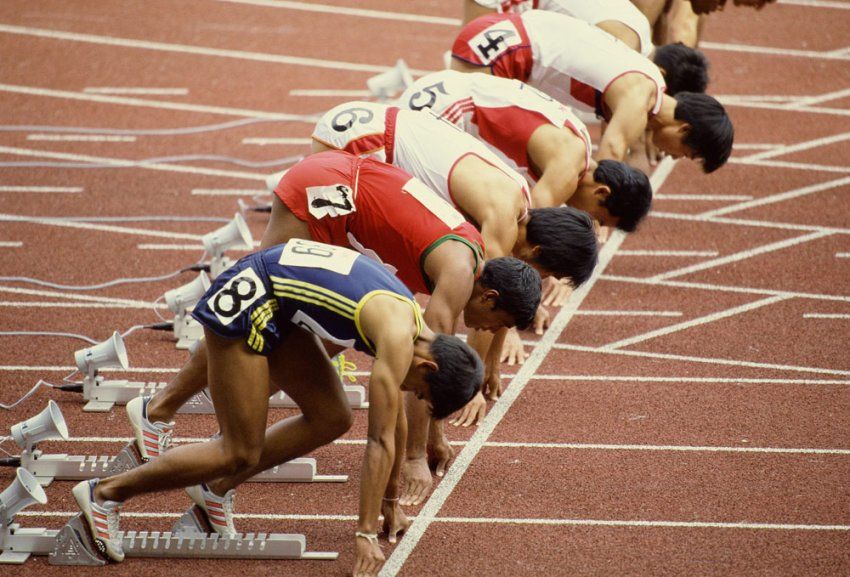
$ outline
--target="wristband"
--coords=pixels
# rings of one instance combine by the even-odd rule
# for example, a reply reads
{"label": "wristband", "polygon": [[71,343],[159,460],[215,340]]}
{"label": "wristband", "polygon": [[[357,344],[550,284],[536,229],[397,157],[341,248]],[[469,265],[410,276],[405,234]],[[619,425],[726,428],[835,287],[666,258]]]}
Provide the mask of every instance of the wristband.
{"label": "wristband", "polygon": [[378,545],[378,538],[377,533],[367,533],[356,531],[355,533],[355,537],[363,538],[375,545]]}

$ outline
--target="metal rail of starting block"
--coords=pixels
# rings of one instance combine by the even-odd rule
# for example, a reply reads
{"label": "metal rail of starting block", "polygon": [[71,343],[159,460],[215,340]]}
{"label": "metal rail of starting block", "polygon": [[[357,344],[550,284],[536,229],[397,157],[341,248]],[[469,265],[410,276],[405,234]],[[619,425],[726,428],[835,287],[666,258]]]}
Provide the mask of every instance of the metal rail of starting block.
{"label": "metal rail of starting block", "polygon": [[[306,550],[306,537],[301,534],[255,533],[238,534],[232,537],[195,533],[176,534],[169,532],[130,531],[121,533],[123,549],[126,557],[213,559],[280,559],[335,560],[339,554],[334,552],[314,552]],[[0,521],[0,564],[22,564],[32,555],[48,555],[51,565],[98,566],[108,563],[105,555],[93,539],[86,522],[78,513],[60,531],[40,528],[21,528],[19,524]]]}
{"label": "metal rail of starting block", "polygon": [[[87,403],[82,410],[89,412],[106,412],[110,410],[116,405],[123,405],[139,395],[152,395],[158,390],[165,387],[167,383],[159,382],[136,382],[125,380],[106,380],[98,376],[93,379],[85,377],[83,388],[84,399]],[[209,414],[214,413],[212,401],[204,392],[194,395],[179,411],[180,413]],[[368,404],[365,387],[361,385],[343,385],[345,394],[351,407],[355,409],[368,408]],[[269,397],[269,406],[279,408],[297,408],[297,404],[281,391]]]}
{"label": "metal rail of starting block", "polygon": [[[39,450],[23,451],[20,457],[21,461],[20,465],[33,475],[41,486],[47,486],[54,480],[81,480],[109,476],[133,469],[143,463],[134,442],[130,442],[115,456],[73,456],[65,454],[44,454]],[[348,475],[316,475],[317,463],[315,458],[298,458],[265,471],[251,478],[247,482],[347,482]]]}

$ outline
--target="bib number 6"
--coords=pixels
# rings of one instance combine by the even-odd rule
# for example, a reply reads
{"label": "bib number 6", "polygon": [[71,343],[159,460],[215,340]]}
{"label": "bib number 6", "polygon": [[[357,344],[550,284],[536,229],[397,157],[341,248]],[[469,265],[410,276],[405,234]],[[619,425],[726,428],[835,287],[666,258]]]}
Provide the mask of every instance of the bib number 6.
{"label": "bib number 6", "polygon": [[371,121],[374,117],[374,113],[369,109],[361,107],[354,107],[340,111],[334,116],[331,122],[332,129],[337,132],[344,132],[354,126],[355,122],[365,124]]}

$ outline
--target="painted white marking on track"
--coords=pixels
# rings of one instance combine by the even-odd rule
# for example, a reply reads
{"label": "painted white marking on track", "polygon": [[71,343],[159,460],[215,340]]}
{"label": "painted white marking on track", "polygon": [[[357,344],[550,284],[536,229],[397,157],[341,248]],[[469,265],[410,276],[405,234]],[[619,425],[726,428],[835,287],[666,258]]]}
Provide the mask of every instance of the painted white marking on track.
{"label": "painted white marking on track", "polygon": [[760,152],[742,158],[748,160],[759,160],[777,157],[792,153],[830,145],[848,140],[850,140],[850,131],[844,133],[810,140],[791,145],[787,145],[776,149]]}
{"label": "painted white marking on track", "polygon": [[804,235],[764,245],[722,257],[685,267],[673,270],[651,277],[652,280],[665,280],[702,271],[766,254],[823,238],[831,235],[834,233],[823,231],[818,231]]}
{"label": "painted white marking on track", "polygon": [[346,7],[344,6],[281,0],[217,0],[221,2],[233,3],[294,10],[298,10],[337,15],[353,16],[376,19],[452,26],[456,27],[461,25],[461,19],[377,10],[372,10]]}
{"label": "painted white marking on track", "polygon": [[23,242],[21,241],[0,241],[0,248],[19,248],[23,246]]}
{"label": "painted white marking on track", "polygon": [[203,245],[197,244],[160,244],[144,243],[137,245],[137,249],[144,250],[163,250],[196,251],[204,250]]}
{"label": "painted white marking on track", "polygon": [[660,194],[653,196],[653,200],[665,200],[688,201],[724,201],[745,200],[749,200],[753,198],[751,195],[730,195],[690,194]]}
{"label": "painted white marking on track", "polygon": [[364,98],[372,97],[372,93],[367,90],[325,89],[293,89],[289,91],[289,96],[300,97],[341,97]]}
{"label": "painted white marking on track", "polygon": [[201,240],[201,235],[155,230],[142,229],[81,222],[52,217],[42,217],[19,215],[0,214],[0,222],[20,222],[95,231],[120,233],[121,234],[158,237],[173,239]]}
{"label": "painted white marking on track", "polygon": [[0,192],[10,192],[33,193],[81,193],[84,189],[81,187],[61,187],[39,186],[0,186]]}
{"label": "painted white marking on track", "polygon": [[709,257],[718,256],[718,251],[699,251],[677,250],[620,250],[615,256],[641,256],[664,257]]}
{"label": "painted white marking on track", "polygon": [[94,94],[136,95],[167,95],[184,96],[189,94],[188,88],[156,88],[134,87],[86,87],[82,92]]}
{"label": "painted white marking on track", "polygon": [[151,170],[174,172],[212,176],[218,176],[251,180],[260,180],[264,181],[267,175],[262,173],[253,173],[240,171],[220,170],[180,164],[150,163],[127,159],[65,153],[9,147],[0,147],[0,153],[41,158],[47,158],[105,165],[117,168],[139,168]]}
{"label": "painted white marking on track", "polygon": [[38,87],[4,84],[0,84],[0,92],[5,92],[35,96],[92,102],[166,110],[245,117],[298,122],[303,122],[313,125],[319,120],[319,116],[290,114],[229,107],[181,103],[158,100],[149,100],[116,96],[87,94],[78,92],[49,89]]}
{"label": "painted white marking on track", "polygon": [[843,370],[768,363],[763,363],[731,359],[692,356],[617,349],[612,350],[599,347],[591,347],[561,343],[556,343],[553,348],[585,352],[651,358],[674,360],[712,364],[736,366],[752,368],[762,368],[783,370],[799,372],[807,372],[850,376],[850,371]]}
{"label": "painted white marking on track", "polygon": [[735,52],[749,53],[776,56],[786,56],[801,57],[815,59],[838,60],[850,60],[850,57],[838,55],[832,55],[827,52],[823,52],[806,50],[788,49],[774,47],[729,43],[707,42],[700,42],[700,50],[711,50]]}
{"label": "painted white marking on track", "polygon": [[836,253],[835,256],[837,258],[850,258],[850,253],[844,253],[838,252],[840,253]]}
{"label": "painted white marking on track", "polygon": [[681,323],[673,325],[610,343],[601,347],[607,350],[614,350],[691,328],[714,322],[747,312],[792,298],[784,296],[774,296],[700,317]]}
{"label": "painted white marking on track", "polygon": [[704,217],[699,215],[680,213],[673,213],[661,211],[652,211],[652,216],[657,218],[714,223],[721,224],[730,224],[742,226],[770,228],[774,228],[786,230],[805,231],[821,231],[847,235],[850,234],[850,228],[841,228],[810,225],[757,220],[716,217]]}
{"label": "painted white marking on track", "polygon": [[707,211],[699,214],[700,217],[713,217],[748,209],[784,201],[850,184],[850,176],[815,184],[771,195],[750,201],[725,207]]}
{"label": "painted white marking on track", "polygon": [[258,145],[262,146],[267,145],[307,145],[311,144],[312,140],[311,138],[286,137],[274,138],[263,138],[255,137],[253,138],[246,138],[242,140],[242,144],[251,145]]}
{"label": "painted white marking on track", "polygon": [[831,319],[846,320],[850,319],[850,314],[830,313],[804,313],[802,318],[813,319]]}
{"label": "painted white marking on track", "polygon": [[850,167],[796,162],[773,160],[750,160],[745,158],[731,157],[728,163],[735,164],[793,169],[819,172],[836,173],[841,173],[843,174],[850,173]]}
{"label": "painted white marking on track", "polygon": [[[380,572],[381,577],[390,577],[398,574],[405,562],[437,515],[480,450],[521,393],[554,345],[556,340],[563,331],[604,270],[611,261],[615,253],[625,239],[625,234],[617,229],[601,249],[597,266],[589,280],[571,294],[567,302],[554,318],[549,328],[510,384],[503,395],[480,425],[425,504],[416,520],[408,530]],[[675,165],[675,161],[666,157],[659,165],[650,180],[654,191],[658,190]]]}
{"label": "painted white marking on track", "polygon": [[827,8],[850,10],[850,3],[846,2],[823,0],[778,0],[777,4],[795,5],[808,7]]}
{"label": "painted white marking on track", "polygon": [[54,134],[29,134],[25,139],[29,141],[85,142],[107,142],[111,143],[124,142],[136,142],[136,136],[100,135],[84,135],[64,134],[60,135]]}
{"label": "painted white marking on track", "polygon": [[775,110],[779,111],[804,113],[823,114],[837,116],[850,116],[850,110],[837,108],[819,107],[808,106],[796,109],[789,109],[783,104],[776,104],[768,102],[726,100],[721,103],[727,106],[729,106],[758,109]]}
{"label": "painted white marking on track", "polygon": [[792,454],[813,454],[850,455],[850,449],[825,449],[803,448],[765,447],[700,446],[658,445],[630,444],[600,444],[578,443],[543,443],[521,442],[487,442],[486,447],[517,448],[563,449],[574,450],[633,451],[664,452],[682,452],[757,453]]}
{"label": "painted white marking on track", "polygon": [[662,317],[679,317],[683,315],[683,313],[678,311],[661,311],[639,310],[577,310],[574,314],[581,316],[629,316]]}
{"label": "painted white marking on track", "polygon": [[191,195],[212,196],[249,196],[264,195],[268,194],[268,191],[264,189],[219,189],[197,188],[191,191]]}
{"label": "painted white marking on track", "polygon": [[644,520],[607,520],[585,519],[561,519],[483,518],[446,517],[441,517],[434,520],[443,523],[478,524],[505,524],[555,526],[590,526],[613,527],[655,527],[678,528],[726,529],[763,530],[807,531],[850,531],[850,525],[775,524],[771,523],[737,522],[668,521]]}
{"label": "painted white marking on track", "polygon": [[164,303],[157,303],[135,300],[114,298],[108,297],[56,291],[52,290],[42,290],[28,289],[6,286],[0,286],[0,292],[25,295],[30,296],[37,296],[57,298],[63,298],[86,302],[96,302],[122,305],[132,308],[153,308],[168,309]]}
{"label": "painted white marking on track", "polygon": [[0,301],[0,307],[21,308],[101,308],[118,309],[137,308],[149,310],[153,307],[141,305],[131,306],[127,304],[103,303],[62,302],[28,301]]}
{"label": "painted white marking on track", "polygon": [[[148,41],[137,39],[77,33],[55,30],[0,24],[0,33],[28,36],[101,45],[174,53],[178,53],[252,61],[348,71],[379,73],[389,70],[391,66],[376,65],[342,61],[235,50],[201,46]],[[411,70],[412,74],[424,75],[431,71]]]}

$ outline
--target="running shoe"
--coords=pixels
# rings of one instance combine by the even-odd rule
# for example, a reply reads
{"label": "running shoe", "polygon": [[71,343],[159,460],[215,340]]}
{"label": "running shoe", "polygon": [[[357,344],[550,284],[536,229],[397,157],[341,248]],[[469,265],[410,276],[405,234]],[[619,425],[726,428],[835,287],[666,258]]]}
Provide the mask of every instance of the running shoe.
{"label": "running shoe", "polygon": [[232,488],[222,497],[213,493],[204,483],[188,487],[185,490],[197,506],[206,516],[208,523],[220,536],[232,536],[236,534],[233,519],[233,503],[235,492]]}
{"label": "running shoe", "polygon": [[127,414],[135,435],[136,445],[142,458],[146,461],[159,457],[170,445],[174,422],[167,423],[159,422],[149,422],[147,415],[147,409],[151,396],[140,396],[134,398],[127,403],[126,408]]}
{"label": "running shoe", "polygon": [[75,485],[72,491],[75,499],[95,539],[95,544],[100,552],[108,556],[112,561],[119,562],[124,561],[124,554],[119,529],[119,515],[121,503],[113,501],[106,501],[101,505],[97,504],[93,491],[100,479],[85,480]]}

